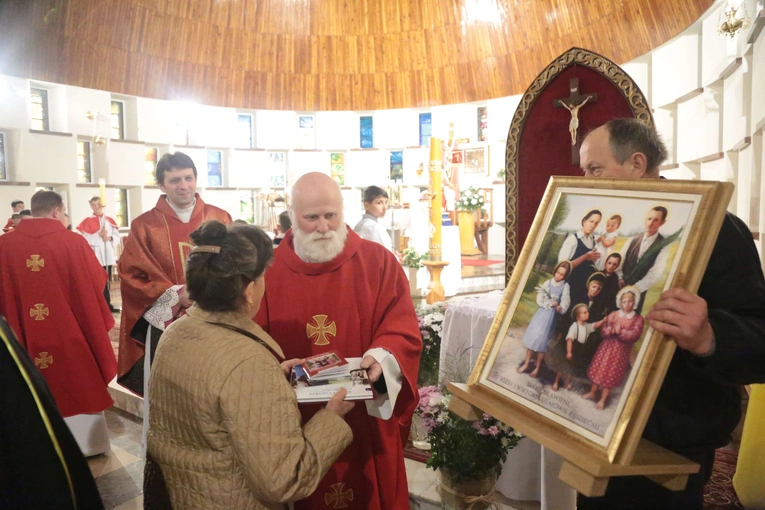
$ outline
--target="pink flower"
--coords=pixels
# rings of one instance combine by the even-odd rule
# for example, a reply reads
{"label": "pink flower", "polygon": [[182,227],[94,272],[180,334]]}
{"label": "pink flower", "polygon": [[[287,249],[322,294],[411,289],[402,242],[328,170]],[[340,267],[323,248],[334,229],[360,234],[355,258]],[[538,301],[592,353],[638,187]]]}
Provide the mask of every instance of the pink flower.
{"label": "pink flower", "polygon": [[495,436],[499,433],[499,429],[495,426],[492,426],[488,428],[488,433],[493,436]]}

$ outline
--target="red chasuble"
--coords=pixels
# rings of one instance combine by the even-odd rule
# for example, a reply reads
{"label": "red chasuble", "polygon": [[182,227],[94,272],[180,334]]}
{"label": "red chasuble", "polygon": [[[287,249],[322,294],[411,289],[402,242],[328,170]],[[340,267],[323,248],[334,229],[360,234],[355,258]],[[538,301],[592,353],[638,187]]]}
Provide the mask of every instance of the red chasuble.
{"label": "red chasuble", "polygon": [[0,237],[0,310],[46,380],[63,416],[100,412],[114,404],[106,388],[116,373],[116,361],[109,336],[114,321],[103,296],[107,276],[84,237],[66,229],[60,221],[41,218],[23,220],[14,231]]}
{"label": "red chasuble", "polygon": [[[90,215],[81,222],[76,228],[79,231],[89,234],[95,234],[101,230],[101,217],[94,215]],[[115,220],[108,216],[104,216],[109,223],[115,227],[118,228]]]}
{"label": "red chasuble", "polygon": [[[397,509],[409,507],[403,449],[418,396],[416,382],[422,342],[406,276],[395,256],[381,245],[363,240],[349,228],[344,252],[330,262],[319,264],[304,263],[294,252],[291,230],[275,251],[275,260],[266,273],[266,292],[256,320],[281,346],[287,359],[301,358],[336,349],[343,357],[360,357],[370,348],[383,347],[396,358],[403,375],[402,385],[391,419],[383,420],[369,416],[364,403],[357,403],[346,419],[353,431],[354,440],[335,463],[311,497],[296,503],[296,509],[342,508],[365,509]],[[304,422],[325,406],[300,404]]]}
{"label": "red chasuble", "polygon": [[[185,262],[193,245],[188,235],[206,220],[218,220],[226,224],[232,223],[230,215],[220,208],[207,204],[196,194],[196,203],[189,222],[183,223],[166,200],[166,194],[160,197],[155,207],[136,218],[131,224],[131,229],[118,263],[118,269],[121,282],[122,306],[118,368],[119,377],[124,376],[144,354],[145,336],[131,337],[131,331],[145,312],[168,288],[185,283]],[[139,388],[129,388],[135,391]]]}

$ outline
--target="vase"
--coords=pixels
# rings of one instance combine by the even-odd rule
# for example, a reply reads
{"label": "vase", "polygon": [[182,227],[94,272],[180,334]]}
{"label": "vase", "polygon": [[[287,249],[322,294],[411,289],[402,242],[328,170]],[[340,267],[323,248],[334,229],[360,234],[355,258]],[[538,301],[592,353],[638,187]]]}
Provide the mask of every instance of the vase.
{"label": "vase", "polygon": [[419,290],[417,284],[417,278],[418,268],[407,267],[407,274],[409,279],[410,295],[415,296],[420,295]]}
{"label": "vase", "polygon": [[439,469],[439,491],[441,498],[442,508],[446,510],[480,510],[492,508],[500,508],[499,503],[494,497],[494,489],[498,475],[493,471],[483,479],[466,481],[454,483],[448,470],[443,469]]}
{"label": "vase", "polygon": [[475,219],[473,211],[457,211],[460,239],[461,255],[476,255],[482,253],[474,247],[475,227]]}
{"label": "vase", "polygon": [[427,433],[423,426],[423,418],[417,414],[413,414],[410,432],[410,437],[415,448],[422,450],[430,450],[431,446],[427,439]]}

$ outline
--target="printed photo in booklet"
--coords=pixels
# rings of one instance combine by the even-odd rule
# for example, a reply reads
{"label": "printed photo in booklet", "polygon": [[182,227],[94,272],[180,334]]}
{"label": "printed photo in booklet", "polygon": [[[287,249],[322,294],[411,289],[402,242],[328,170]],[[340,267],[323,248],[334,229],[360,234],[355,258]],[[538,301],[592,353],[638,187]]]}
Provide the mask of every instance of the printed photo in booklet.
{"label": "printed photo in booklet", "polygon": [[343,386],[347,392],[346,400],[366,400],[373,399],[375,395],[366,369],[359,369],[361,358],[348,358],[345,365],[333,369],[331,374],[320,373],[312,378],[308,377],[303,365],[296,365],[293,369],[291,376],[291,383],[296,392],[298,403],[308,403],[327,402]]}
{"label": "printed photo in booklet", "polygon": [[[347,361],[335,351],[330,351],[321,354],[306,358],[306,359],[302,366],[309,379],[320,373],[326,372],[336,368],[347,364]],[[346,372],[344,370],[340,372]]]}

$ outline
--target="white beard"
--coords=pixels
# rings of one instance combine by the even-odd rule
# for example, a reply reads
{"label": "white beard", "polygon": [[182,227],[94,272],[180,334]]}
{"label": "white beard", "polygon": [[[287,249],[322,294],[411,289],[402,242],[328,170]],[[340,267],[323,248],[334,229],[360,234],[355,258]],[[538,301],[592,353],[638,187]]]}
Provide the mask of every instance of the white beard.
{"label": "white beard", "polygon": [[343,222],[338,230],[330,230],[324,234],[313,232],[309,234],[305,234],[298,228],[293,228],[293,239],[294,249],[299,258],[305,262],[312,263],[324,263],[332,260],[342,252],[348,235],[346,225]]}

